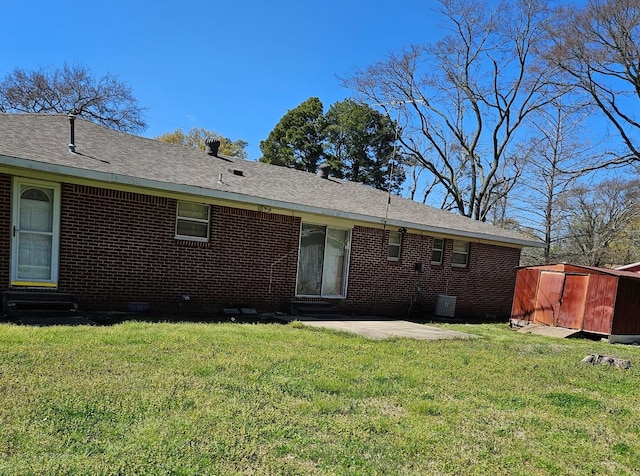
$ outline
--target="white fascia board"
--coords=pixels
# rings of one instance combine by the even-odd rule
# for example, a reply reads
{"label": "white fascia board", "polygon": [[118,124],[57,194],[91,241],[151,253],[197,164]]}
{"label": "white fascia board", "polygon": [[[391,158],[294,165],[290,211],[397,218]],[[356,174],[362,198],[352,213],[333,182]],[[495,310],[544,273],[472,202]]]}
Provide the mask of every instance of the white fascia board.
{"label": "white fascia board", "polygon": [[418,224],[410,222],[387,220],[387,226],[410,228],[416,230],[444,235],[453,235],[473,240],[498,242],[527,247],[543,248],[545,245],[541,241],[504,237],[497,235],[467,231],[435,226]]}
{"label": "white fascia board", "polygon": [[[12,157],[0,156],[3,164],[13,167],[96,181],[185,194],[250,204],[333,217],[356,221],[372,223],[381,226],[385,225],[384,218],[361,214],[280,201],[233,192],[221,190],[209,189],[196,186],[172,183],[107,172],[103,172]],[[537,241],[506,237],[496,235],[459,230],[395,220],[385,220],[387,226],[401,227],[433,233],[458,236],[476,240],[497,242],[526,247],[544,247],[543,243]]]}

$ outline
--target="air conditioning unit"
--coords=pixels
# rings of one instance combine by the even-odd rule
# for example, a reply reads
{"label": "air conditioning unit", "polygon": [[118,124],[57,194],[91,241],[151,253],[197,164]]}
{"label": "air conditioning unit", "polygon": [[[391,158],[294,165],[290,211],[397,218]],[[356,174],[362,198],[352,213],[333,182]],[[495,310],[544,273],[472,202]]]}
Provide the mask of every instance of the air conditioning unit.
{"label": "air conditioning unit", "polygon": [[437,316],[450,317],[454,317],[455,313],[456,301],[456,296],[444,295],[440,294],[436,296],[436,300],[435,315]]}

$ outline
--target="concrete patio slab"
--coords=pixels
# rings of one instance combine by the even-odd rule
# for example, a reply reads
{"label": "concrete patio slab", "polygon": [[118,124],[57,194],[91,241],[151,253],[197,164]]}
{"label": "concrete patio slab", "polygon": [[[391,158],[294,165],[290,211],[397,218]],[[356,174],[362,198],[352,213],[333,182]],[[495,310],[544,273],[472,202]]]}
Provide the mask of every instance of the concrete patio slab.
{"label": "concrete patio slab", "polygon": [[305,326],[324,328],[350,332],[373,339],[384,339],[392,337],[401,337],[422,340],[459,339],[464,339],[477,338],[478,336],[451,330],[438,328],[412,322],[400,320],[367,320],[365,318],[356,320],[299,320]]}

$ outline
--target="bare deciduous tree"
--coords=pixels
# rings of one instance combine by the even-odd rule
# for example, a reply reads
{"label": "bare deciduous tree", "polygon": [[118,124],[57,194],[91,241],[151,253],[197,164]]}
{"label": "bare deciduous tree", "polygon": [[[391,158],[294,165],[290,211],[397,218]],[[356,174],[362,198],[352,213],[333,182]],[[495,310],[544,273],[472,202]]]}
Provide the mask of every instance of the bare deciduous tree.
{"label": "bare deciduous tree", "polygon": [[627,181],[608,180],[598,184],[592,189],[583,186],[575,188],[565,193],[562,199],[562,212],[565,225],[561,242],[560,257],[573,263],[597,266],[605,266],[616,262],[619,258],[612,254],[613,244],[624,235],[630,225],[640,217],[640,209],[638,202],[640,195],[640,180]]}
{"label": "bare deciduous tree", "polygon": [[640,106],[640,5],[637,0],[591,0],[581,9],[566,8],[557,18],[559,22],[550,24],[555,34],[555,46],[548,55],[550,62],[561,67],[574,85],[578,86],[599,109],[613,126],[626,147],[625,151],[601,166],[632,161],[640,161],[640,121],[637,114]]}
{"label": "bare deciduous tree", "polygon": [[141,132],[147,127],[143,119],[144,110],[133,96],[130,88],[115,76],[108,74],[98,79],[94,78],[87,67],[76,65],[72,66],[65,63],[62,68],[53,70],[41,69],[30,71],[17,68],[7,75],[0,83],[0,112],[67,113],[74,111],[76,115],[113,129],[128,132]]}
{"label": "bare deciduous tree", "polygon": [[526,126],[530,115],[550,102],[562,92],[554,88],[550,80],[555,70],[542,67],[538,52],[549,46],[545,25],[551,13],[543,1],[527,0],[505,3],[491,9],[483,2],[458,0],[442,0],[441,12],[450,34],[434,45],[413,47],[399,54],[395,54],[344,80],[345,85],[356,91],[361,101],[381,106],[391,115],[395,115],[394,109],[400,112],[398,119],[404,125],[401,136],[405,156],[413,157],[433,175],[438,183],[444,207],[457,210],[460,214],[485,221],[491,208],[504,199],[516,182],[526,159],[514,144],[519,132]]}
{"label": "bare deciduous tree", "polygon": [[585,139],[584,123],[589,116],[589,108],[575,102],[571,103],[558,100],[547,108],[537,111],[535,115],[532,152],[523,177],[517,187],[517,199],[512,202],[513,210],[523,222],[531,224],[530,228],[545,244],[542,259],[546,264],[555,260],[552,248],[563,220],[558,211],[559,206],[558,199],[576,186],[578,180],[587,173],[582,170],[589,169],[602,158],[599,145]]}

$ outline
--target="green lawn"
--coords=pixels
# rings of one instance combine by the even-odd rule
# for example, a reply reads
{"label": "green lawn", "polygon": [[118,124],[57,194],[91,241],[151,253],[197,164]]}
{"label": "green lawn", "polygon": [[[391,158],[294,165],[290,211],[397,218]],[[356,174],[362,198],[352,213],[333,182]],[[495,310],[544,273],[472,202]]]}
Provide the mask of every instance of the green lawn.
{"label": "green lawn", "polygon": [[[180,324],[127,322],[109,327],[29,327],[0,324],[0,475],[57,474],[193,474],[452,475],[637,475],[640,467],[640,348],[582,340],[563,340],[516,333],[503,324],[447,327],[484,336],[480,339],[443,341],[386,340],[374,341],[353,335],[306,328],[298,324]],[[632,360],[631,370],[581,364],[582,357],[595,352]]]}

